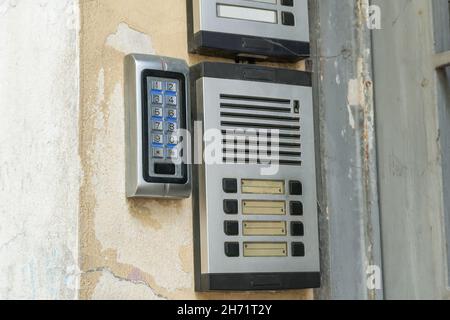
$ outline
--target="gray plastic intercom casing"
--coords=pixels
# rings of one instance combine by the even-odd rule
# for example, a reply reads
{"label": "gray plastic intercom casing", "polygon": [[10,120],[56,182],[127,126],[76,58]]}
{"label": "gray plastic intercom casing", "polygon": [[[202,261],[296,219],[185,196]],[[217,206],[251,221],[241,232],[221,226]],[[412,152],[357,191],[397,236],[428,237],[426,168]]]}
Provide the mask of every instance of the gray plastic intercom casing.
{"label": "gray plastic intercom casing", "polygon": [[[143,73],[147,70],[153,70],[173,72],[184,76],[184,96],[186,112],[185,121],[186,130],[190,130],[190,120],[189,107],[190,103],[189,92],[189,67],[185,61],[178,59],[151,55],[135,54],[130,54],[125,57],[124,68],[125,123],[126,167],[126,195],[130,198],[138,197],[145,198],[166,198],[177,199],[188,198],[191,193],[191,165],[186,165],[186,183],[181,184],[175,183],[148,183],[144,177],[144,170],[143,111],[143,83],[142,79]],[[186,143],[184,152],[190,155],[189,144]]]}
{"label": "gray plastic intercom casing", "polygon": [[[187,30],[189,51],[192,53],[241,59],[249,58],[259,60],[295,62],[309,57],[310,53],[309,18],[308,0],[292,0],[289,5],[280,0],[187,0]],[[245,17],[238,18],[224,17],[219,14],[219,6],[236,9],[249,10]],[[274,13],[275,17],[274,23],[258,21],[252,10]],[[293,25],[288,25],[282,21],[285,14],[295,19]]]}

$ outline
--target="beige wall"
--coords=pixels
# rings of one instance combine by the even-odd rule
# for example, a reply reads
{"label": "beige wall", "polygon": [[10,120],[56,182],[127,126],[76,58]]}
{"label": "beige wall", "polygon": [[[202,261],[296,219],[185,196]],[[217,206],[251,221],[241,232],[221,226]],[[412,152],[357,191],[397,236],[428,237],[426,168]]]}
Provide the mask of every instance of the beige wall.
{"label": "beige wall", "polygon": [[[124,186],[124,127],[123,84],[123,56],[130,52],[164,55],[181,58],[192,64],[207,58],[187,54],[185,0],[158,1],[154,0],[81,0],[81,51],[80,64],[81,80],[80,153],[84,175],[80,195],[81,210],[80,221],[80,264],[82,272],[80,297],[97,299],[110,298],[135,298],[140,299],[179,298],[185,299],[228,298],[238,299],[253,298],[281,298],[304,299],[312,297],[312,291],[302,291],[252,294],[248,293],[232,294],[195,294],[193,288],[192,229],[191,201],[126,200]],[[294,68],[301,65],[289,65]]]}

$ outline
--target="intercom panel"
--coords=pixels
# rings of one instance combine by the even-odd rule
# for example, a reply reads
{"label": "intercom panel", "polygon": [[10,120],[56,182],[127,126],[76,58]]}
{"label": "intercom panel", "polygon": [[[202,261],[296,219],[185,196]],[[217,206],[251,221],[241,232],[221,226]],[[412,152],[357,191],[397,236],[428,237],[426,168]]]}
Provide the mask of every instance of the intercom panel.
{"label": "intercom panel", "polygon": [[184,159],[189,152],[189,146],[186,142],[186,132],[189,128],[190,118],[189,111],[189,69],[186,62],[177,59],[148,55],[132,54],[125,57],[125,87],[126,153],[126,189],[128,197],[181,198],[189,198],[191,191],[191,169]]}
{"label": "intercom panel", "polygon": [[[194,150],[203,149],[205,158],[203,163],[193,167],[193,188],[195,276],[196,291],[237,290],[275,290],[313,288],[320,286],[320,276],[313,110],[311,78],[309,73],[248,65],[204,62],[191,68],[191,94],[194,120],[203,127],[205,140],[194,139]],[[219,146],[214,153],[216,162],[206,159],[214,131],[219,134]],[[219,153],[221,161],[216,161]]]}
{"label": "intercom panel", "polygon": [[309,37],[308,0],[187,0],[188,36],[189,52],[210,55],[216,55],[234,58],[247,57],[264,60],[281,61],[297,61],[308,57],[310,52]]}

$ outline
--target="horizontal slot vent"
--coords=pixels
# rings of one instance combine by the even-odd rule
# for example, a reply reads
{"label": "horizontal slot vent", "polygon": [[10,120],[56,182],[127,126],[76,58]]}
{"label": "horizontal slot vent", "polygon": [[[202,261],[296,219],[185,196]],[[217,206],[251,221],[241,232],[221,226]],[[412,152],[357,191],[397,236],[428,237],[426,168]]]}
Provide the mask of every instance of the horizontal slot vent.
{"label": "horizontal slot vent", "polygon": [[220,94],[220,125],[222,131],[223,159],[226,163],[263,164],[278,163],[282,165],[301,165],[302,161],[301,142],[301,116],[298,111],[300,102],[296,100],[265,97],[259,97],[238,95]]}
{"label": "horizontal slot vent", "polygon": [[291,101],[290,99],[285,99],[269,98],[265,97],[245,96],[239,95],[221,94],[219,99],[228,100],[236,100],[253,101],[257,101],[275,103],[285,104],[290,105]]}
{"label": "horizontal slot vent", "polygon": [[300,121],[300,117],[281,116],[277,115],[259,114],[251,114],[239,113],[225,112],[221,112],[221,117],[233,118],[244,119],[249,119],[256,120],[254,119],[269,120],[275,120],[291,122],[297,123]]}
{"label": "horizontal slot vent", "polygon": [[261,105],[256,105],[236,104],[224,103],[220,105],[224,108],[231,109],[243,110],[252,111],[272,111],[279,112],[290,113],[290,108],[273,107]]}

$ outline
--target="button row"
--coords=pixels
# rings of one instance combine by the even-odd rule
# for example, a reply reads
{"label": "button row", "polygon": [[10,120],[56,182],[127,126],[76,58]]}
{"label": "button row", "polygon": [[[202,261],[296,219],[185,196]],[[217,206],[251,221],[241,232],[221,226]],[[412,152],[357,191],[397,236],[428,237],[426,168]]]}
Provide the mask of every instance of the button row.
{"label": "button row", "polygon": [[[228,257],[239,257],[240,255],[240,246],[239,242],[226,242],[224,247],[225,251],[225,255]],[[294,242],[292,243],[291,244],[291,252],[293,257],[304,257],[305,255],[305,247],[303,243],[299,242]]]}
{"label": "button row", "polygon": [[[157,120],[161,120],[164,116],[163,108],[159,107],[154,107],[156,108],[152,108],[152,117],[155,118],[162,118]],[[177,110],[175,109],[167,109],[166,111],[166,115],[165,115],[168,120],[173,119],[173,120],[177,119]]]}
{"label": "button row", "polygon": [[[162,94],[158,93],[152,93],[151,98],[151,100],[152,104],[156,104],[160,105],[164,103],[164,97]],[[167,105],[174,106],[178,105],[177,104],[177,97],[174,95],[166,95],[165,97],[165,101]]]}
{"label": "button row", "polygon": [[[234,194],[238,193],[238,186],[237,179],[228,178],[224,178],[222,181],[222,187],[224,192],[230,194]],[[290,195],[303,195],[302,184],[300,181],[289,181],[289,191]]]}
{"label": "button row", "polygon": [[[227,236],[238,236],[239,234],[239,222],[237,221],[224,221],[224,231]],[[291,236],[298,237],[303,237],[304,235],[304,226],[302,222],[300,222],[294,221],[296,222],[291,222]]]}
{"label": "button row", "polygon": [[152,138],[152,142],[155,144],[162,144],[166,143],[169,146],[178,144],[179,140],[177,135],[170,135],[166,136],[166,141],[164,141],[164,138],[165,136],[161,134],[153,134]]}
{"label": "button row", "polygon": [[[152,152],[153,158],[162,159],[166,157],[170,159],[176,160],[179,157],[178,150],[177,148],[171,148],[157,147],[153,147],[153,154]],[[165,151],[166,149],[166,153],[165,155]]]}
{"label": "button row", "polygon": [[164,131],[164,129],[165,129],[170,132],[174,132],[176,131],[178,127],[176,122],[169,122],[161,120],[152,120],[152,129],[156,131]]}
{"label": "button row", "polygon": [[[239,213],[239,209],[238,200],[232,199],[225,199],[223,202],[223,209],[226,214],[231,215],[236,215]],[[290,213],[293,216],[303,216],[303,203],[299,201],[292,201],[289,203]]]}
{"label": "button row", "polygon": [[176,92],[177,90],[177,83],[175,82],[157,81],[152,81],[152,89],[155,90],[164,91],[164,90],[172,92]]}

